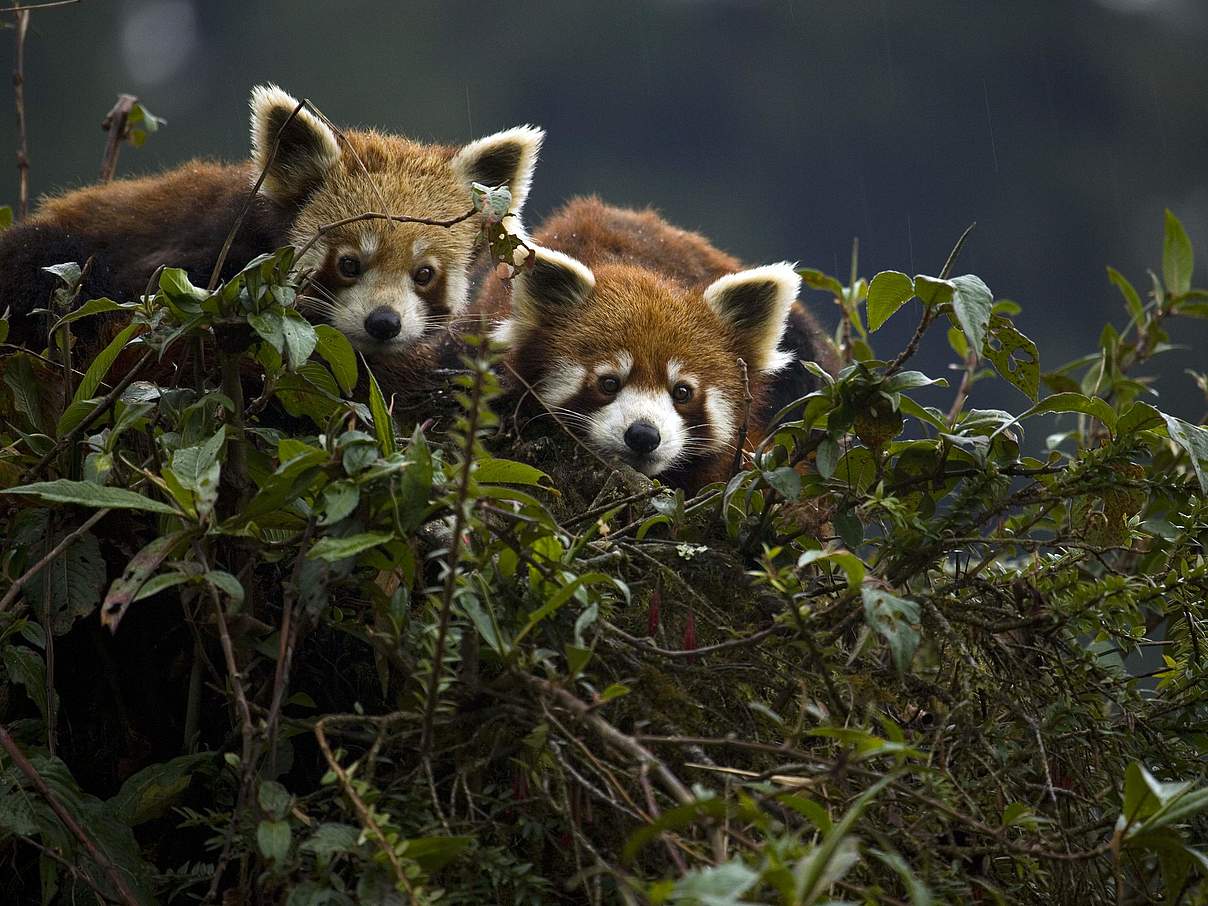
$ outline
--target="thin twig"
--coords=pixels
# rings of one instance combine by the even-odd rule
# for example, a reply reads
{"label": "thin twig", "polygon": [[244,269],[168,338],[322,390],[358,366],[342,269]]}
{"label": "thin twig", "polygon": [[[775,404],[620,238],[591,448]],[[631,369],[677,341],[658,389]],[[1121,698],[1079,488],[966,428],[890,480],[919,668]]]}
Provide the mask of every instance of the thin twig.
{"label": "thin twig", "polygon": [[30,168],[24,95],[24,47],[31,14],[28,9],[15,7],[5,12],[16,12],[17,18],[15,29],[15,58],[12,78],[17,122],[17,148],[16,155],[19,183],[18,206],[18,220],[24,220],[28,213],[29,191],[29,172]]}
{"label": "thin twig", "polygon": [[329,232],[340,227],[358,222],[372,220],[383,220],[395,223],[414,223],[445,228],[449,228],[467,220],[475,215],[476,211],[472,206],[467,212],[448,219],[426,218],[376,212],[365,212],[322,225],[316,229],[315,233],[300,247],[295,256],[295,260],[301,260],[317,241]]}
{"label": "thin twig", "polygon": [[660,648],[642,639],[629,634],[607,621],[602,621],[601,625],[610,633],[637,650],[665,657],[691,659],[699,656],[748,647],[757,644],[767,638],[786,630],[785,626],[778,624],[771,626],[745,637],[690,650],[674,650]]}
{"label": "thin twig", "polygon": [[[936,311],[936,306],[929,305],[924,308],[923,315],[915,331],[907,345],[886,369],[885,376],[890,376],[897,372],[904,364],[916,352],[922,337],[925,333],[934,319]],[[950,253],[939,275],[940,279],[948,279],[957,259],[976,223],[972,223],[965,230],[959,238]]]}
{"label": "thin twig", "polygon": [[352,804],[365,828],[377,841],[383,853],[389,862],[397,880],[409,893],[413,892],[413,887],[393,845],[379,826],[368,807],[358,794],[353,786],[349,775],[335,757],[326,738],[324,727],[327,718],[322,718],[315,724],[314,731],[319,747],[330,768],[336,775],[346,795]]}
{"label": "thin twig", "polygon": [[76,4],[82,2],[82,0],[48,0],[48,2],[21,6],[15,6],[7,8],[0,8],[0,12],[7,13],[24,13],[31,11]]}
{"label": "thin twig", "polygon": [[738,356],[737,361],[742,371],[743,395],[744,408],[733,459],[727,479],[733,476],[740,470],[742,463],[742,457],[748,434],[751,408],[753,403],[753,398],[750,387],[749,372],[748,366],[744,358]]}
{"label": "thin twig", "polygon": [[[693,804],[697,800],[665,763],[634,738],[621,732],[575,695],[549,681],[523,673],[520,678],[545,697],[555,701],[579,720],[589,725],[609,744],[633,758],[641,764],[651,766],[663,785],[676,801],[683,805]],[[719,828],[711,828],[713,854],[718,863],[725,861],[725,844]]]}
{"label": "thin twig", "polygon": [[481,365],[476,371],[466,415],[465,440],[456,494],[452,532],[446,566],[431,671],[425,697],[421,741],[421,749],[427,756],[432,744],[433,723],[439,696],[440,678],[444,660],[444,651],[453,600],[460,571],[460,560],[474,458],[485,377]]}
{"label": "thin twig", "polygon": [[129,133],[128,121],[133,108],[138,101],[138,97],[128,94],[120,94],[115,104],[102,121],[102,128],[108,132],[105,151],[100,169],[99,182],[104,183],[111,181],[116,171],[117,162],[121,147]]}
{"label": "thin twig", "polygon": [[292,661],[297,644],[301,619],[294,619],[294,607],[301,579],[301,570],[310,546],[310,541],[315,525],[314,519],[309,519],[301,538],[299,552],[294,564],[289,584],[285,590],[281,626],[279,633],[279,649],[273,687],[273,693],[266,723],[266,740],[269,756],[269,776],[276,776],[276,730],[282,705],[288,686]]}
{"label": "thin twig", "polygon": [[61,554],[77,539],[109,513],[112,509],[100,509],[94,513],[76,529],[67,535],[50,551],[22,575],[15,580],[0,601],[0,613],[7,611],[22,589],[27,584],[57,557]]}
{"label": "thin twig", "polygon": [[303,98],[295,107],[276,132],[269,154],[240,211],[225,239],[207,285],[207,290],[211,292],[217,287],[224,266],[235,237],[257,196],[269,169],[276,157],[284,131],[308,102]]}
{"label": "thin twig", "polygon": [[33,476],[39,473],[65,448],[73,443],[89,428],[102,417],[136,378],[143,368],[155,354],[155,350],[148,348],[140,358],[126,374],[86,417],[69,432],[58,440],[54,446],[33,466],[25,471],[21,476],[20,483],[25,483]]}
{"label": "thin twig", "polygon": [[14,740],[4,725],[0,723],[0,744],[10,756],[17,767],[33,785],[62,823],[83,846],[89,856],[105,873],[124,903],[134,906],[138,906],[138,901],[127,884],[120,870],[98,847],[94,841],[52,792],[45,781]]}

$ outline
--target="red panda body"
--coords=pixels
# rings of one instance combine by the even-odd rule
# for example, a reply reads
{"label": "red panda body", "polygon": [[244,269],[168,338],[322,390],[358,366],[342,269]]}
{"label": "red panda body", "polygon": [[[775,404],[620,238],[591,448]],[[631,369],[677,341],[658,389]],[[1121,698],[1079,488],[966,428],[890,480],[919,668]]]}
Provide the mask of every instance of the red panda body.
{"label": "red panda body", "polygon": [[[46,320],[31,311],[46,307],[56,280],[40,268],[65,261],[91,262],[79,299],[107,296],[124,301],[138,298],[159,265],[185,268],[194,282],[204,286],[261,170],[266,174],[226,259],[223,276],[230,276],[252,257],[288,244],[310,245],[297,268],[313,277],[299,307],[313,321],[333,324],[371,359],[388,365],[461,311],[468,301],[468,271],[481,247],[477,215],[449,227],[371,219],[348,223],[320,232],[320,228],[370,211],[445,221],[466,213],[471,207],[470,184],[509,185],[516,214],[523,204],[542,137],[540,130],[519,126],[459,148],[428,145],[373,131],[336,132],[295,100],[271,85],[252,91],[252,159],[240,164],[194,161],[160,175],[96,185],[45,200],[30,219],[0,235],[0,310],[10,309],[11,341],[37,348],[45,344]],[[97,329],[86,320],[75,323],[78,331]]]}
{"label": "red panda body", "polygon": [[[757,440],[766,424],[762,402],[776,378],[799,351],[778,349],[801,282],[788,263],[747,270],[699,235],[673,227],[652,212],[622,211],[593,198],[574,200],[535,231],[536,262],[513,279],[510,298],[502,283],[488,282],[475,305],[480,312],[506,317],[496,335],[508,346],[506,365],[519,383],[598,451],[621,458],[639,471],[691,492],[728,476],[745,419],[748,437]],[[798,306],[794,314],[814,337],[813,321]]]}

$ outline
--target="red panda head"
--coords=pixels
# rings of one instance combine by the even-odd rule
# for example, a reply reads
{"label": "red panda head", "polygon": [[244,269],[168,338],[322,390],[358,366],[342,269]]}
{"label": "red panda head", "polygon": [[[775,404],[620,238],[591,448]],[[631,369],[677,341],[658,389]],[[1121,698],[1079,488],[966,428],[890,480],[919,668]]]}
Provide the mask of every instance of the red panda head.
{"label": "red panda head", "polygon": [[[273,85],[255,87],[251,96],[253,161],[257,175],[267,167],[260,193],[291,216],[290,240],[298,247],[307,244],[326,226],[369,212],[441,220],[453,219],[471,209],[471,183],[510,188],[512,214],[519,215],[527,195],[544,132],[525,125],[487,136],[459,149],[422,144],[376,131],[348,131],[338,137],[329,125],[304,107],[290,120],[299,102]],[[468,302],[468,271],[480,247],[480,224],[477,215],[450,228],[369,218],[326,230],[311,246],[297,266],[312,275],[309,292],[301,299],[306,314],[340,329],[361,352],[384,357],[403,350],[462,311]],[[508,221],[514,233],[519,226],[518,218]]]}
{"label": "red panda head", "polygon": [[649,476],[690,468],[697,460],[733,455],[745,407],[742,358],[752,385],[784,366],[788,356],[777,349],[788,313],[801,281],[789,263],[774,264],[721,277],[703,290],[689,290],[651,270],[622,264],[604,264],[591,271],[574,257],[539,248],[533,267],[518,274],[513,281],[511,313],[496,335],[509,347],[508,363],[545,405],[599,452],[619,457]]}

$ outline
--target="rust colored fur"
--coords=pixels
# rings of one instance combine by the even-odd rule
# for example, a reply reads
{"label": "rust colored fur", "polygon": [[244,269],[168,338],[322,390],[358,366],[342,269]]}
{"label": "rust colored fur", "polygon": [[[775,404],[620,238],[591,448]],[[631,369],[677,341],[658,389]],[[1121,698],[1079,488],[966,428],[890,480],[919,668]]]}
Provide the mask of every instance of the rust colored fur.
{"label": "rust colored fur", "polygon": [[[198,286],[207,284],[223,244],[262,169],[267,173],[224,263],[222,277],[229,277],[256,255],[290,244],[304,246],[326,226],[370,211],[447,221],[471,208],[470,183],[506,184],[513,190],[513,214],[521,211],[542,133],[528,126],[502,132],[460,148],[423,144],[375,131],[352,131],[339,135],[305,108],[289,119],[298,102],[273,86],[261,86],[252,93],[253,158],[237,165],[197,160],[156,176],[118,180],[45,199],[29,220],[0,235],[0,310],[10,309],[11,341],[36,349],[46,345],[47,320],[33,310],[46,307],[57,282],[40,268],[68,261],[91,262],[79,298],[137,299],[159,265],[183,267]],[[332,323],[383,370],[403,374],[414,370],[405,361],[467,304],[468,271],[481,249],[479,218],[474,216],[450,227],[372,219],[349,223],[324,232],[297,265],[313,278],[299,305],[312,321]],[[401,328],[387,338],[369,333],[369,313],[384,308],[394,310]],[[84,319],[73,324],[73,333],[91,344],[108,332],[102,319]],[[351,278],[341,272],[340,260],[355,255],[361,274]]]}
{"label": "rust colored fur", "polygon": [[[502,332],[511,344],[505,361],[521,390],[528,386],[540,392],[561,380],[556,374],[568,363],[584,367],[590,374],[620,348],[633,359],[625,384],[654,394],[667,388],[669,359],[683,364],[682,370],[703,380],[691,399],[675,408],[689,432],[694,450],[657,474],[660,480],[691,492],[728,476],[744,415],[749,439],[753,444],[766,428],[774,400],[798,391],[797,374],[771,360],[825,358],[825,346],[810,315],[796,302],[788,316],[790,348],[782,345],[783,318],[778,318],[771,346],[779,340],[786,355],[773,355],[766,336],[757,336],[721,316],[705,300],[705,289],[722,277],[743,270],[743,265],[700,235],[674,227],[652,211],[631,211],[608,206],[595,197],[573,200],[534,231],[535,244],[568,255],[590,268],[595,283],[580,304],[543,304],[537,313],[531,304],[514,305],[510,288],[502,281],[490,279],[477,297],[473,311],[490,321],[508,319]],[[589,379],[558,404],[572,426],[584,425],[576,413],[593,413],[607,402],[607,394]],[[531,276],[519,275],[515,292],[532,295]],[[728,414],[720,426],[716,417],[720,408]],[[748,380],[745,384],[741,358],[747,362]],[[749,386],[751,405],[743,401]]]}

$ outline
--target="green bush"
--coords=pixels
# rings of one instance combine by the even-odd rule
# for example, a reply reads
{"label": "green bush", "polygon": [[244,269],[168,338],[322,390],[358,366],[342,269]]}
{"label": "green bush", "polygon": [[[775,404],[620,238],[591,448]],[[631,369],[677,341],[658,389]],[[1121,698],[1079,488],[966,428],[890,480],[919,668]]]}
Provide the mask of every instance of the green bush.
{"label": "green bush", "polygon": [[[518,437],[485,346],[472,342],[452,392],[398,412],[341,334],[297,315],[291,249],[262,257],[211,294],[168,268],[154,295],[134,304],[92,300],[57,322],[47,352],[1,347],[0,502],[4,539],[0,605],[0,850],[15,898],[32,902],[189,902],[227,892],[224,902],[669,903],[1208,903],[1208,688],[1208,430],[1155,409],[1141,366],[1166,347],[1175,318],[1208,316],[1208,292],[1191,288],[1192,248],[1176,218],[1167,216],[1162,269],[1146,299],[1113,270],[1130,318],[1125,330],[1104,329],[1097,352],[1048,373],[1011,317],[1019,311],[970,275],[938,278],[884,272],[867,281],[803,271],[807,284],[838,302],[843,371],[827,376],[733,478],[690,499],[589,456],[548,418]],[[960,367],[958,388],[906,367],[923,334],[944,326]],[[118,312],[131,324],[87,362],[69,354],[73,323]],[[895,359],[877,359],[871,334],[905,305],[920,315],[916,335]],[[969,407],[980,381],[999,378],[1028,398],[1016,412]],[[61,267],[63,301],[73,298],[79,268]],[[1058,434],[1023,442],[1057,416]]]}

